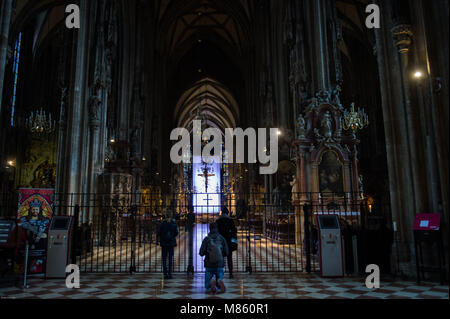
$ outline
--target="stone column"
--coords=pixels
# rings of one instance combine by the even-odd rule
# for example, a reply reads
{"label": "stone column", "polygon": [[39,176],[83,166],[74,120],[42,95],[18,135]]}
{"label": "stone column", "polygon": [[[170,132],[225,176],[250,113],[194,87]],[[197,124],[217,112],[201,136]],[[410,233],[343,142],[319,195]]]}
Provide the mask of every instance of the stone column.
{"label": "stone column", "polygon": [[[96,190],[95,183],[95,176],[96,160],[98,157],[99,150],[98,147],[100,122],[101,102],[97,97],[91,97],[89,113],[89,126],[90,136],[89,145],[88,168],[87,202],[88,210],[89,222],[92,222],[94,214],[95,204],[94,198],[95,199],[94,194]],[[83,216],[83,222],[87,222],[86,217],[86,213]]]}
{"label": "stone column", "polygon": [[303,150],[298,151],[297,164],[297,175],[298,189],[300,193],[300,196],[296,196],[293,202],[295,209],[295,243],[299,248],[302,243],[302,228],[304,224],[304,217],[303,206],[306,200],[307,200],[305,192],[306,192],[305,158],[305,154]]}
{"label": "stone column", "polygon": [[[351,188],[354,194],[352,194],[352,198],[354,201],[358,195],[359,197],[359,194],[358,193],[362,191],[359,187],[359,181],[358,166],[358,162],[356,150],[352,155],[352,186]],[[355,148],[356,149],[356,145]]]}
{"label": "stone column", "polygon": [[299,161],[300,161],[299,165],[300,171],[299,170],[300,176],[299,175],[300,186],[301,200],[305,200],[307,199],[307,195],[306,192],[308,191],[306,183],[306,168],[305,157],[305,153],[304,151],[300,151],[299,156],[300,157]]}
{"label": "stone column", "polygon": [[306,14],[306,18],[309,20],[308,30],[307,31],[310,35],[309,40],[312,46],[309,53],[310,54],[310,58],[313,62],[312,71],[312,75],[314,87],[312,88],[312,92],[318,92],[322,90],[328,90],[330,87],[330,75],[329,68],[332,67],[330,61],[328,53],[329,52],[328,47],[327,22],[328,17],[327,10],[327,1],[323,0],[310,0],[305,3],[305,10],[310,14]]}
{"label": "stone column", "polygon": [[409,156],[411,160],[411,175],[413,184],[415,211],[417,212],[422,211],[426,205],[426,190],[421,182],[421,177],[423,170],[419,165],[419,159],[423,156],[425,151],[421,147],[416,145],[421,145],[420,133],[419,126],[417,122],[417,111],[413,109],[411,105],[409,84],[411,76],[408,72],[410,49],[413,37],[412,27],[409,25],[401,24],[396,26],[392,29],[392,33],[395,44],[398,50],[400,61],[400,66],[404,95],[404,109],[402,110],[406,121],[406,126],[408,130]]}
{"label": "stone column", "polygon": [[[81,156],[82,158],[83,132],[84,128],[83,121],[83,117],[85,101],[86,79],[86,75],[88,56],[87,52],[89,40],[90,18],[90,1],[86,0],[80,0],[80,11],[86,13],[81,15],[81,23],[82,27],[77,31],[78,37],[76,47],[73,84],[70,94],[70,100],[67,114],[68,116],[67,130],[66,132],[67,136],[66,140],[71,142],[60,147],[60,151],[63,152],[63,157],[66,164],[65,184],[62,191],[66,193],[78,193],[80,189],[81,178],[82,174],[82,165]],[[79,200],[75,198],[75,201]]]}
{"label": "stone column", "polygon": [[12,10],[12,6],[13,0],[6,0],[1,2],[0,6],[0,10],[1,14],[0,19],[1,24],[0,25],[0,114],[2,114],[3,91],[5,80],[5,70],[8,51],[9,33],[11,20]]}
{"label": "stone column", "polygon": [[[417,159],[411,157],[407,123],[405,111],[405,93],[402,78],[402,62],[400,56],[409,42],[407,31],[393,30],[392,6],[394,2],[383,0],[375,1],[385,13],[381,15],[382,23],[386,28],[375,29],[376,47],[379,71],[383,115],[385,131],[387,160],[389,175],[389,179],[392,219],[397,225],[398,232],[397,239],[399,263],[406,273],[415,273],[414,260],[414,251],[412,227],[415,213],[415,201],[411,161]],[[399,32],[404,32],[401,38]],[[394,34],[399,34],[395,40]]]}
{"label": "stone column", "polygon": [[[86,172],[83,165],[83,157],[85,153],[83,147],[85,143],[85,125],[83,120],[85,119],[85,102],[86,78],[88,67],[88,56],[87,52],[89,40],[91,15],[92,11],[90,6],[93,2],[86,0],[80,0],[80,11],[86,13],[81,15],[81,29],[65,30],[65,32],[75,32],[73,47],[73,63],[71,67],[71,73],[68,79],[66,110],[64,114],[65,126],[60,128],[60,133],[65,136],[59,140],[63,142],[58,147],[58,182],[56,192],[65,195],[61,200],[71,207],[77,204],[81,204],[79,196],[81,189]],[[74,211],[67,210],[66,214],[72,214]]]}

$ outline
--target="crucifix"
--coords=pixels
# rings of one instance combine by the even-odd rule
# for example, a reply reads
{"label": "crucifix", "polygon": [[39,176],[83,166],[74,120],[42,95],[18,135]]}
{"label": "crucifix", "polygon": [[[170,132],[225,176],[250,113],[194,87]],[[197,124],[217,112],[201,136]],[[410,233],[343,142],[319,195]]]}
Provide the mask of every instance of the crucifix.
{"label": "crucifix", "polygon": [[205,180],[205,191],[207,194],[208,190],[208,178],[216,175],[214,174],[210,174],[211,170],[211,169],[207,163],[205,162],[203,162],[203,166],[202,170],[203,174],[198,174],[199,177],[203,177]]}

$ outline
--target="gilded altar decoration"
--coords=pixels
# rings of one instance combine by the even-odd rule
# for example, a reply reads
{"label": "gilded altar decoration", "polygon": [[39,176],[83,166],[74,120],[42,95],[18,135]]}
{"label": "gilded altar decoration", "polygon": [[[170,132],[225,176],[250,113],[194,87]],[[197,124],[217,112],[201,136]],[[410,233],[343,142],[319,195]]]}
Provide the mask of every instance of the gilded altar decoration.
{"label": "gilded altar decoration", "polygon": [[38,166],[34,172],[33,176],[33,180],[31,182],[31,186],[34,188],[52,188],[55,186],[56,174],[56,164],[51,163],[47,160],[46,160]]}

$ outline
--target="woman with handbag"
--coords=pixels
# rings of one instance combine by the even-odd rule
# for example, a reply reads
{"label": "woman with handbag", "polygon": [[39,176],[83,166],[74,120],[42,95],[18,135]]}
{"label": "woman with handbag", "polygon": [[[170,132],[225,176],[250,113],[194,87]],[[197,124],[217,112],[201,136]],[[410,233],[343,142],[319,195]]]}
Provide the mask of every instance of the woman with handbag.
{"label": "woman with handbag", "polygon": [[233,263],[232,252],[237,250],[237,229],[232,219],[230,218],[228,209],[224,206],[222,206],[221,214],[217,222],[219,232],[225,239],[229,248],[229,253],[227,257],[227,262],[229,273],[230,280],[233,277]]}

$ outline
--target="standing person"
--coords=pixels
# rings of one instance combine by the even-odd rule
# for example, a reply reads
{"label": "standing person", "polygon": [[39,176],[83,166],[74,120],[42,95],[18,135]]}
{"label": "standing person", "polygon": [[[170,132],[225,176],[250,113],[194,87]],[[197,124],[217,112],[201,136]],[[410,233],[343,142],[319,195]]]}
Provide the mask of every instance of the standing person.
{"label": "standing person", "polygon": [[[204,264],[205,268],[205,288],[215,294],[217,289],[216,286],[217,284],[222,293],[226,291],[226,289],[223,281],[224,271],[224,256],[228,256],[228,247],[225,239],[218,233],[218,227],[216,223],[211,223],[209,227],[210,228],[210,232],[207,237],[203,240],[200,250],[200,256],[205,256]],[[215,275],[216,279],[212,279]]]}
{"label": "standing person", "polygon": [[227,257],[227,262],[229,273],[230,280],[233,276],[233,261],[232,252],[237,249],[236,245],[232,243],[232,239],[237,239],[237,230],[235,225],[233,221],[229,216],[229,212],[226,206],[222,206],[221,215],[217,221],[218,229],[220,234],[226,241],[229,249],[229,253]]}
{"label": "standing person", "polygon": [[[176,241],[176,237],[178,234],[178,230],[175,219],[173,219],[173,215],[170,210],[166,210],[165,214],[165,218],[163,222],[159,225],[158,230],[158,236],[160,240],[160,245],[162,248],[162,261],[164,276],[165,279],[172,279],[174,248],[177,244]],[[167,267],[167,258],[169,258],[169,267]]]}

